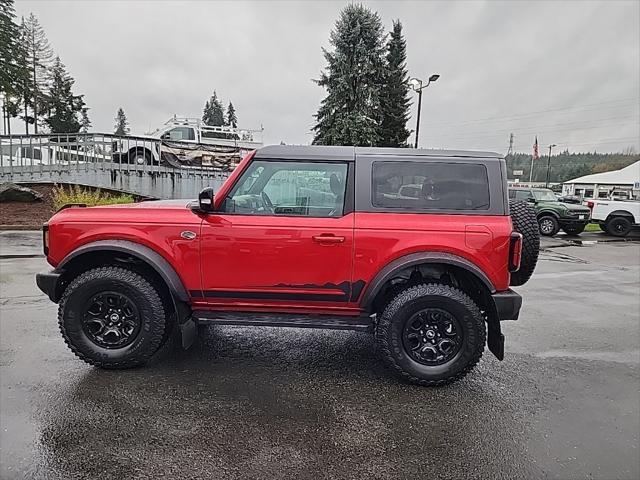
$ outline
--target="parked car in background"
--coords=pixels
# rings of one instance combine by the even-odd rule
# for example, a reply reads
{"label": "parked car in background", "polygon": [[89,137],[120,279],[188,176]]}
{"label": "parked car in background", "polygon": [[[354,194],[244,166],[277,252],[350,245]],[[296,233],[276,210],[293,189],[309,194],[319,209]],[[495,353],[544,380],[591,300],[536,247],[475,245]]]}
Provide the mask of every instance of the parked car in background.
{"label": "parked car in background", "polygon": [[594,223],[598,223],[605,232],[611,235],[622,237],[628,235],[634,227],[640,226],[640,201],[606,200],[591,200],[586,203],[591,211],[591,218]]}
{"label": "parked car in background", "polygon": [[560,202],[556,196],[550,189],[521,187],[513,187],[509,189],[509,198],[513,200],[523,200],[531,204],[535,207],[540,233],[546,236],[553,236],[561,229],[566,233],[572,235],[577,235],[583,232],[590,219],[590,210],[586,206]]}
{"label": "parked car in background", "polygon": [[250,130],[235,128],[228,126],[209,126],[204,124],[197,118],[180,117],[174,116],[163,125],[147,135],[119,137],[112,142],[113,159],[117,162],[144,165],[168,164],[177,167],[212,167],[232,171],[244,155],[262,146],[262,130]]}

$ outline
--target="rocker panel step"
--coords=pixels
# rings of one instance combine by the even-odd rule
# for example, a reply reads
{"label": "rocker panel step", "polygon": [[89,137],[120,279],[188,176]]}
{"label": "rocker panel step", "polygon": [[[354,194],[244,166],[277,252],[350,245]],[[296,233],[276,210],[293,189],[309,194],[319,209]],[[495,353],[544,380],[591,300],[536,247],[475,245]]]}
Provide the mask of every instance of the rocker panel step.
{"label": "rocker panel step", "polygon": [[198,310],[193,312],[193,318],[198,324],[211,325],[209,324],[226,325],[259,326],[307,328],[350,330],[372,332],[374,324],[373,319],[369,316],[361,316],[353,317],[343,316],[321,315],[279,314],[271,314],[260,312],[230,312]]}

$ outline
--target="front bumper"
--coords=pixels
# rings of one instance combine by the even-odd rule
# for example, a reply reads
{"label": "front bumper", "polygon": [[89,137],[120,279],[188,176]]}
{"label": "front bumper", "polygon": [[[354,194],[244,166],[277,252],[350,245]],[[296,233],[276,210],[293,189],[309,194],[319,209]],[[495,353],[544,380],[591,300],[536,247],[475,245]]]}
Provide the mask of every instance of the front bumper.
{"label": "front bumper", "polygon": [[505,291],[496,293],[492,295],[499,321],[508,320],[517,320],[519,316],[519,312],[522,304],[522,297],[517,293],[510,289]]}
{"label": "front bumper", "polygon": [[36,283],[39,289],[47,295],[50,299],[52,301],[56,303],[59,301],[59,291],[58,287],[60,282],[61,273],[54,270],[49,270],[51,271],[41,272],[36,274]]}
{"label": "front bumper", "polygon": [[582,226],[587,225],[591,221],[589,217],[587,217],[584,219],[567,218],[565,217],[566,218],[561,218],[559,219],[559,223],[561,227],[568,226]]}

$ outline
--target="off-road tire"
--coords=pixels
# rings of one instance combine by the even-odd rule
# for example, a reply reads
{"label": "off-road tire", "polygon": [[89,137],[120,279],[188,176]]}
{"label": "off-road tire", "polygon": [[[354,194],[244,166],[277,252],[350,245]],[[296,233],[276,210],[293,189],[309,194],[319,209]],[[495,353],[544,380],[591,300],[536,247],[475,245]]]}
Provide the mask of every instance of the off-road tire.
{"label": "off-road tire", "polygon": [[[156,353],[166,338],[165,333],[166,323],[163,303],[157,291],[152,284],[136,272],[121,267],[107,266],[86,271],[74,279],[65,290],[59,305],[58,316],[59,327],[65,341],[74,354],[87,363],[97,367],[108,369],[120,369],[131,368],[143,365]],[[86,334],[81,324],[86,303],[94,295],[106,290],[113,291],[125,294],[134,302],[139,312],[140,330],[131,344],[115,349],[102,347],[93,342]]]}
{"label": "off-road tire", "polygon": [[[543,215],[539,217],[538,222],[540,234],[544,236],[553,236],[557,234],[560,230],[560,226],[558,220],[552,215]],[[549,229],[545,229],[544,225],[547,221],[551,225]]]}
{"label": "off-road tire", "polygon": [[540,234],[537,220],[535,210],[525,202],[521,201],[510,201],[510,212],[514,230],[522,234],[523,238],[522,247],[521,261],[519,270],[511,273],[510,286],[519,286],[525,284],[531,277],[536,267],[538,259],[540,247]]}
{"label": "off-road tire", "polygon": [[606,232],[613,236],[619,237],[623,237],[628,235],[632,229],[632,223],[627,217],[623,216],[615,216],[607,220],[605,224],[606,228]]}
{"label": "off-road tire", "polygon": [[[130,164],[137,165],[149,165],[152,163],[151,156],[147,150],[139,151],[133,150],[128,153],[128,160]],[[145,162],[138,162],[136,158],[143,157]]]}
{"label": "off-road tire", "polygon": [[[420,284],[403,290],[392,300],[387,305],[378,320],[375,336],[377,348],[388,366],[403,379],[422,386],[440,386],[454,382],[462,378],[475,367],[483,353],[486,340],[486,330],[485,321],[479,308],[468,295],[453,287],[440,284]],[[434,366],[424,365],[412,359],[405,349],[402,338],[402,333],[406,323],[416,311],[429,307],[443,309],[454,315],[462,327],[463,343],[457,355],[445,364]]]}
{"label": "off-road tire", "polygon": [[562,227],[562,230],[568,235],[578,235],[584,232],[586,225],[580,225],[576,226],[568,226]]}

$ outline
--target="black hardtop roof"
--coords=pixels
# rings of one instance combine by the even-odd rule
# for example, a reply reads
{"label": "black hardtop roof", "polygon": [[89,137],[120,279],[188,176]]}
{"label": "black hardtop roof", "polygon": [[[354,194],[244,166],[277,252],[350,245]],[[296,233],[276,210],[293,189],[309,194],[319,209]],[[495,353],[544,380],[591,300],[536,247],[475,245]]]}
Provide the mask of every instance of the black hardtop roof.
{"label": "black hardtop roof", "polygon": [[457,158],[461,159],[476,158],[485,160],[490,159],[501,160],[503,156],[494,152],[451,150],[369,147],[335,146],[317,146],[281,145],[269,145],[258,149],[254,158],[283,159],[294,159],[316,161],[352,161],[358,156],[388,156],[390,160],[402,160],[406,157],[445,157],[453,160]]}

